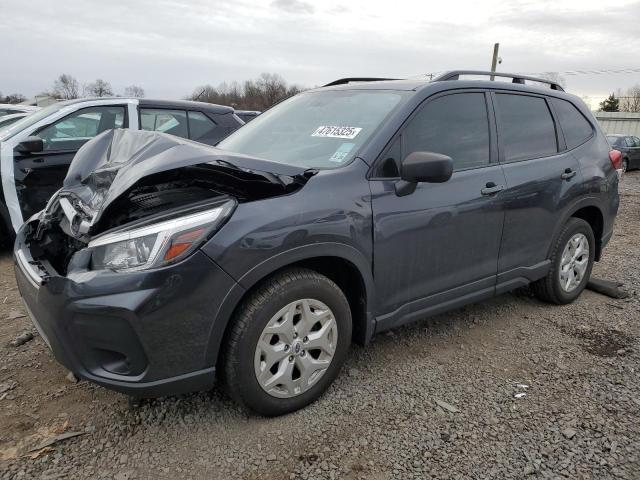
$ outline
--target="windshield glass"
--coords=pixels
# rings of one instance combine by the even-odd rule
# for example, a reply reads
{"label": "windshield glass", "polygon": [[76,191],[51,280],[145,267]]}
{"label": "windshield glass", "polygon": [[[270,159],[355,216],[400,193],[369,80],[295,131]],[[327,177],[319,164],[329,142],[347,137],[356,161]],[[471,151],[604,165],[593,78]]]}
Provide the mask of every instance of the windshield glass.
{"label": "windshield glass", "polygon": [[406,92],[379,90],[326,90],[304,93],[291,98],[260,115],[218,144],[219,148],[280,163],[310,168],[335,168],[350,162],[355,156],[358,150],[401,101],[406,96]]}
{"label": "windshield glass", "polygon": [[27,128],[66,106],[67,102],[60,102],[51,105],[28,115],[25,117],[4,129],[0,133],[0,139],[5,140],[11,137],[17,133]]}

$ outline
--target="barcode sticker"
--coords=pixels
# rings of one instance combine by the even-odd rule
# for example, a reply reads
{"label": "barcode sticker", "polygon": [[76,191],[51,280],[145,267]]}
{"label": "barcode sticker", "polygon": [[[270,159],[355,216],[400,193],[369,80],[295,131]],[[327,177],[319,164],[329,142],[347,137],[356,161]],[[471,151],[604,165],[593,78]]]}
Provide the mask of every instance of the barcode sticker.
{"label": "barcode sticker", "polygon": [[313,132],[311,136],[316,137],[340,138],[349,139],[353,139],[359,134],[362,129],[358,127],[336,126],[320,126]]}

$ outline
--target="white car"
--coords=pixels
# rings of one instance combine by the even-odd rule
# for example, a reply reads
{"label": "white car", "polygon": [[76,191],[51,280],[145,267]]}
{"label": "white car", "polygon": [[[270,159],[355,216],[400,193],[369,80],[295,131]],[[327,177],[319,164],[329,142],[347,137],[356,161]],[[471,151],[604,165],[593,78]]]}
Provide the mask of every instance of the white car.
{"label": "white car", "polygon": [[17,104],[0,104],[0,118],[1,118],[7,115],[22,113],[28,113],[26,114],[32,113],[41,109],[41,107],[27,105]]}
{"label": "white car", "polygon": [[34,112],[4,129],[0,129],[0,172],[2,180],[2,189],[0,193],[0,239],[10,239],[26,219],[43,209],[49,199],[61,187],[71,161],[80,147],[90,139],[107,130],[117,128],[157,131],[213,145],[244,124],[231,107],[199,102],[177,100],[173,101],[130,98],[95,98],[59,102]]}
{"label": "white car", "polygon": [[9,127],[10,125],[30,114],[22,112],[20,113],[11,114],[0,116],[0,131],[1,131]]}

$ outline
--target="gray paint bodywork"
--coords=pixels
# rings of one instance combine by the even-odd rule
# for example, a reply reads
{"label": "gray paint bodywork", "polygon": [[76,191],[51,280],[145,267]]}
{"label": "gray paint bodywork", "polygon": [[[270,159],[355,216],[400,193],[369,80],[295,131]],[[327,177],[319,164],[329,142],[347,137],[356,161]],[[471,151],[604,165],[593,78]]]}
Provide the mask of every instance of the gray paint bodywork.
{"label": "gray paint bodywork", "polygon": [[[379,331],[506,291],[543,277],[549,269],[549,252],[565,220],[583,207],[596,208],[602,218],[599,249],[609,240],[618,206],[617,175],[608,157],[608,145],[590,113],[576,97],[557,91],[506,83],[470,81],[417,82],[399,81],[327,87],[338,89],[396,89],[412,91],[363,147],[351,163],[339,169],[317,171],[302,187],[291,193],[239,204],[227,222],[197,253],[199,273],[191,270],[193,258],[157,271],[131,273],[91,272],[91,277],[58,277],[40,290],[48,293],[57,283],[70,301],[57,311],[60,318],[72,319],[76,301],[91,305],[95,312],[117,316],[121,310],[114,302],[111,289],[126,285],[137,292],[148,290],[148,295],[138,295],[131,322],[149,326],[158,318],[173,318],[160,324],[164,330],[153,331],[148,349],[173,349],[185,362],[173,362],[173,370],[141,374],[136,379],[104,377],[80,363],[66,359],[87,378],[123,391],[153,394],[175,390],[172,385],[185,381],[189,389],[209,386],[191,379],[209,374],[216,363],[227,324],[246,292],[272,273],[288,265],[315,258],[346,263],[357,271],[364,287],[365,342]],[[395,178],[375,178],[375,164],[418,107],[434,95],[465,91],[483,91],[488,102],[491,137],[490,166],[457,172],[444,184],[419,184],[414,193],[399,198],[394,192]],[[594,134],[584,144],[551,157],[504,164],[491,93],[498,90],[569,99],[592,123]],[[170,168],[201,162],[205,156],[227,155],[224,161],[240,163],[245,168],[295,177],[303,172],[289,167],[189,145]],[[23,296],[34,305],[54,304],[57,300],[29,284],[25,265],[17,259],[16,271]],[[479,192],[489,182],[505,184],[505,190],[489,198]],[[186,339],[184,345],[174,342],[174,335],[184,335],[185,330],[199,337],[198,345]],[[173,297],[162,282],[177,282],[185,296]],[[207,285],[211,294],[207,329],[203,323]],[[141,167],[134,176],[139,179],[161,165],[152,159],[148,172]],[[576,170],[576,176],[565,180],[560,177],[566,169]],[[15,251],[29,250],[20,237]],[[132,182],[126,179],[117,190],[123,192]],[[559,146],[565,145],[559,128]],[[175,305],[188,305],[179,311]]]}

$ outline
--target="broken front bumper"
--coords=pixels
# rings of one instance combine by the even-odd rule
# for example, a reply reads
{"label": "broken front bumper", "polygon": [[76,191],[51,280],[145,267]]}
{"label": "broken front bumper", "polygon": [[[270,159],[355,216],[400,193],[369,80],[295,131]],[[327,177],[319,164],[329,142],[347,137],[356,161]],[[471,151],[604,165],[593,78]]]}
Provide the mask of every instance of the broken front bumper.
{"label": "broken front bumper", "polygon": [[228,292],[238,284],[199,250],[178,264],[154,270],[122,273],[110,271],[75,271],[66,277],[59,275],[45,262],[35,262],[19,231],[14,250],[15,273],[19,290],[34,324],[51,349],[57,360],[80,377],[114,390],[136,396],[151,397],[169,395],[212,388],[215,376],[210,343],[218,325],[226,325],[218,320],[218,310]]}

